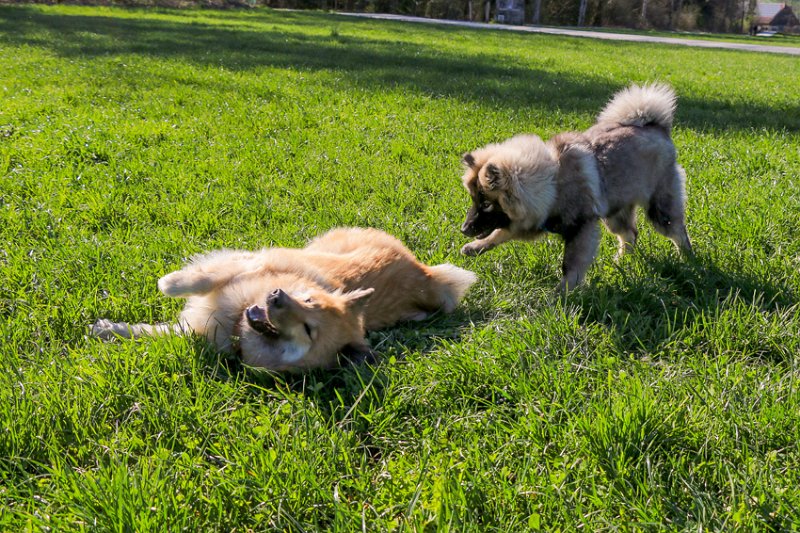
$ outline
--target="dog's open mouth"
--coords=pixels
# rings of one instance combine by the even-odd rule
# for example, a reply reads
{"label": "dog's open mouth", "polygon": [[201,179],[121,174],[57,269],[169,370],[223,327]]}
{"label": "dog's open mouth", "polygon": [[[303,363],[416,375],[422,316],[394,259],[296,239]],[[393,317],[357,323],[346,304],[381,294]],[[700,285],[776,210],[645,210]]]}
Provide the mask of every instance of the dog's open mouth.
{"label": "dog's open mouth", "polygon": [[258,332],[268,337],[276,338],[280,336],[280,333],[274,325],[269,320],[267,314],[266,309],[257,305],[253,305],[245,310],[245,315],[249,325]]}

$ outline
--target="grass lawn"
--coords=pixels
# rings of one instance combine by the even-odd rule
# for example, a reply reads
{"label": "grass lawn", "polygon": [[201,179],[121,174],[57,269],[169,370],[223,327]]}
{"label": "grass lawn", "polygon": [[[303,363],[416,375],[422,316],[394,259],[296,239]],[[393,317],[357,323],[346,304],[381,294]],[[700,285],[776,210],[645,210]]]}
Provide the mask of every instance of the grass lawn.
{"label": "grass lawn", "polygon": [[[359,20],[329,14],[270,11],[137,10],[57,6],[0,7],[0,530],[176,531],[181,530],[574,530],[793,530],[800,528],[800,115],[800,63],[795,57]],[[379,366],[287,376],[252,371],[191,337],[105,343],[87,337],[87,326],[99,317],[128,321],[173,321],[182,303],[159,295],[155,281],[195,253],[221,247],[296,246],[334,226],[374,226],[400,237],[424,262],[451,262],[474,270],[480,278],[456,314],[370,334],[370,343],[385,356]],[[506,245],[478,258],[461,258],[459,227],[469,200],[459,181],[461,153],[522,131],[546,135],[588,126],[612,93],[631,82],[671,82],[680,96],[674,136],[688,179],[688,226],[698,258],[684,262],[664,239],[642,222],[639,251],[615,264],[615,239],[606,233],[586,285],[563,299],[555,295],[563,247],[558,238]]]}

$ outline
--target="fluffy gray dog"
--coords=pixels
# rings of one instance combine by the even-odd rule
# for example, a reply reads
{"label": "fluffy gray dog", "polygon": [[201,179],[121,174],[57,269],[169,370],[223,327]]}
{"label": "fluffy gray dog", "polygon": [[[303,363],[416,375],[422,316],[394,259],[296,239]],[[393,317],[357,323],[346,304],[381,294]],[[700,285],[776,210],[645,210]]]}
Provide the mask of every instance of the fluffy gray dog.
{"label": "fluffy gray dog", "polygon": [[683,253],[691,254],[691,245],[685,226],[685,174],[676,161],[676,151],[670,135],[677,98],[671,88],[660,83],[642,86],[634,85],[617,93],[600,114],[595,125],[583,132],[562,133],[546,142],[534,135],[519,135],[500,143],[487,145],[463,156],[465,171],[463,182],[473,201],[461,230],[466,235],[477,239],[461,248],[464,255],[477,255],[511,239],[534,239],[547,232],[559,234],[565,241],[561,290],[567,290],[581,283],[596,254],[600,238],[599,219],[619,238],[619,256],[633,249],[637,238],[636,207],[642,205],[655,229],[672,240]]}

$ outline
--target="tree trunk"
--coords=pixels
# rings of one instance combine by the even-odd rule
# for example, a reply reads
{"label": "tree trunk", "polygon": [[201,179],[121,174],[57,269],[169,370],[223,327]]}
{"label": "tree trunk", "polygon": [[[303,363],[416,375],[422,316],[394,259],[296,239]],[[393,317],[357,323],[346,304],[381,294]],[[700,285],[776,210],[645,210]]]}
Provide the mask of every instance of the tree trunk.
{"label": "tree trunk", "polygon": [[587,4],[588,0],[581,0],[579,10],[578,22],[577,25],[579,26],[583,26],[585,21],[585,17],[587,6]]}
{"label": "tree trunk", "polygon": [[670,4],[669,23],[669,29],[674,30],[677,23],[677,20],[681,13],[683,4],[683,0],[671,0]]}
{"label": "tree trunk", "polygon": [[541,0],[534,0],[534,7],[532,23],[535,24],[540,24],[541,12]]}

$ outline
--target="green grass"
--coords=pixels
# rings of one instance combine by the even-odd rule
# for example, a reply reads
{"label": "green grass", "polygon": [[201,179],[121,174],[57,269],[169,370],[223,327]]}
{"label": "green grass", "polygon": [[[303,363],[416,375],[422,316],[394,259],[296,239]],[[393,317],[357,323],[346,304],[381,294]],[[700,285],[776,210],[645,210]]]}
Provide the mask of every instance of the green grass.
{"label": "green grass", "polygon": [[[792,57],[365,21],[319,13],[0,6],[0,419],[0,530],[391,530],[791,530],[800,528],[800,304],[800,197],[800,64]],[[369,335],[384,359],[378,366],[282,377],[248,370],[193,338],[168,338],[106,344],[86,337],[87,325],[99,317],[129,321],[172,320],[181,303],[160,296],[154,281],[195,253],[221,247],[295,246],[333,226],[375,226],[398,236],[426,263],[449,261],[477,271],[480,279],[456,314]],[[468,202],[460,183],[460,153],[523,131],[545,135],[588,126],[610,95],[630,82],[671,82],[680,97],[674,137],[688,175],[688,225],[698,258],[687,263],[643,222],[638,253],[614,264],[614,239],[606,234],[586,285],[562,300],[554,294],[563,246],[556,238],[507,245],[479,258],[460,258],[460,223]]]}

